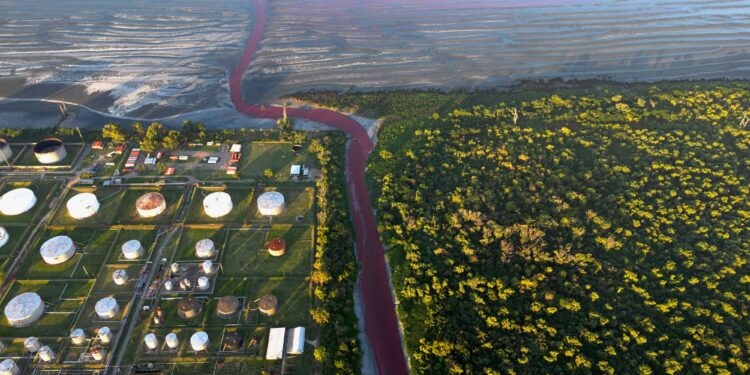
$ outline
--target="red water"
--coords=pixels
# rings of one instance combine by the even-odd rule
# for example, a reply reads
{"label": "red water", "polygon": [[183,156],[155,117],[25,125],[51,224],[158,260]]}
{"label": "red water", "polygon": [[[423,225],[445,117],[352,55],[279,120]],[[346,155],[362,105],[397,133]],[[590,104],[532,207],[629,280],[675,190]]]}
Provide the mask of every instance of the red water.
{"label": "red water", "polygon": [[[356,237],[357,254],[361,267],[359,282],[363,300],[365,319],[365,328],[375,359],[379,374],[407,374],[408,370],[401,341],[394,303],[391,296],[383,247],[377,232],[377,228],[368,193],[365,186],[365,172],[367,157],[374,147],[365,131],[356,121],[345,115],[332,110],[288,108],[286,113],[291,117],[316,121],[348,133],[352,139],[347,151],[346,166],[349,199]],[[242,80],[259,45],[266,22],[266,2],[262,0],[253,0],[255,11],[254,25],[242,58],[232,71],[230,79],[230,92],[232,101],[238,112],[256,117],[277,119],[281,117],[283,109],[276,106],[256,105],[245,101],[242,94]]]}

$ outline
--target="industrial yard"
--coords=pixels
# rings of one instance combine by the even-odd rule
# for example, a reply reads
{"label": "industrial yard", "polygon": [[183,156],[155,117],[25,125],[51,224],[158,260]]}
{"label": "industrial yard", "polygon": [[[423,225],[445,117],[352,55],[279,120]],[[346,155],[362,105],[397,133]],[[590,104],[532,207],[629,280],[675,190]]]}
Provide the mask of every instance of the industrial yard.
{"label": "industrial yard", "polygon": [[312,373],[317,331],[310,318],[313,301],[311,278],[315,247],[316,177],[320,175],[315,155],[300,145],[274,141],[188,145],[170,152],[142,152],[136,144],[116,145],[102,141],[69,144],[52,137],[29,143],[0,140],[0,158],[8,162],[0,172],[0,271],[5,280],[0,301],[5,316],[0,320],[0,373],[21,374],[68,371],[79,373],[152,373],[181,374]]}

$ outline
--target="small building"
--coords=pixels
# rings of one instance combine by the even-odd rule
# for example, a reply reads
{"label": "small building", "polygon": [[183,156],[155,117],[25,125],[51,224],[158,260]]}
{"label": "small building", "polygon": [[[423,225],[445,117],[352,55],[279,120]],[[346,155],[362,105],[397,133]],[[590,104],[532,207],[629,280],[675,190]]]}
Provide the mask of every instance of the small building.
{"label": "small building", "polygon": [[288,354],[301,354],[304,352],[305,336],[305,327],[299,326],[292,330],[290,339],[287,351]]}
{"label": "small building", "polygon": [[91,143],[91,148],[95,150],[100,150],[104,148],[104,142],[100,140],[96,140]]}
{"label": "small building", "polygon": [[219,160],[219,157],[213,156],[211,157],[209,157],[207,161],[208,164],[217,164]]}
{"label": "small building", "polygon": [[266,352],[266,360],[278,360],[283,358],[284,350],[284,344],[285,340],[286,328],[282,327],[278,328],[271,328],[269,333],[269,337],[268,344]]}
{"label": "small building", "polygon": [[190,158],[189,157],[188,155],[182,155],[178,156],[178,158],[180,161],[186,161]]}
{"label": "small building", "polygon": [[232,144],[230,148],[230,153],[240,153],[242,149],[242,148],[241,144],[234,143],[236,144]]}
{"label": "small building", "polygon": [[175,174],[175,168],[173,167],[169,167],[165,169],[164,175],[170,176]]}
{"label": "small building", "polygon": [[125,146],[123,145],[119,145],[115,147],[114,153],[118,155],[122,155],[123,154],[125,150]]}
{"label": "small building", "polygon": [[239,163],[242,154],[239,152],[233,152],[232,154],[231,152],[229,163],[231,164],[235,164]]}
{"label": "small building", "polygon": [[232,165],[232,166],[227,167],[227,175],[235,175],[237,172],[237,166]]}

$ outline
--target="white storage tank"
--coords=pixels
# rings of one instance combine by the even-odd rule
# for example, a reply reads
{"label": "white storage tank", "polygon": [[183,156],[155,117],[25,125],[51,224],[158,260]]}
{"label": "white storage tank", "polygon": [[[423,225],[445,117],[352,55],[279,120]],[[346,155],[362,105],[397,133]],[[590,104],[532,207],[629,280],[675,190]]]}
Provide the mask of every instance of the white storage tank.
{"label": "white storage tank", "polygon": [[41,347],[37,353],[40,359],[45,362],[50,362],[54,361],[55,357],[55,353],[54,352],[50,347],[45,345],[45,346]]}
{"label": "white storage tank", "polygon": [[180,271],[180,267],[179,263],[175,262],[170,265],[170,269],[172,273],[176,273]]}
{"label": "white storage tank", "polygon": [[233,203],[230,195],[225,192],[215,192],[206,196],[203,201],[203,207],[206,215],[213,218],[220,218],[230,213],[233,208]]}
{"label": "white storage tank", "polygon": [[144,249],[140,241],[136,240],[129,240],[122,245],[121,250],[123,255],[126,259],[133,260],[140,258],[144,253]]}
{"label": "white storage tank", "polygon": [[173,282],[170,280],[168,280],[164,282],[164,286],[165,290],[170,291],[172,291],[174,287]]}
{"label": "white storage tank", "polygon": [[136,209],[139,215],[143,218],[150,218],[155,217],[163,213],[166,209],[166,202],[164,197],[161,193],[155,192],[149,192],[139,197],[136,202]]}
{"label": "white storage tank", "polygon": [[190,341],[191,346],[194,351],[203,351],[207,349],[209,344],[209,338],[206,332],[198,331],[191,336]]}
{"label": "white storage tank", "polygon": [[78,220],[88,218],[96,214],[100,208],[100,204],[95,194],[91,193],[79,193],[68,200],[66,204],[69,215],[73,218]]}
{"label": "white storage tank", "polygon": [[203,262],[202,262],[201,266],[202,270],[206,275],[210,275],[214,273],[215,272],[215,268],[212,261],[211,260],[207,260]]}
{"label": "white storage tank", "polygon": [[202,239],[196,243],[195,248],[196,252],[196,256],[200,258],[209,258],[215,256],[215,249],[214,242],[210,239]]}
{"label": "white storage tank", "polygon": [[104,344],[108,344],[112,341],[113,337],[113,334],[110,328],[106,327],[101,327],[98,331],[97,335],[100,341]]}
{"label": "white storage tank", "polygon": [[6,245],[10,238],[10,236],[5,227],[0,226],[0,248],[1,248],[5,245]]}
{"label": "white storage tank", "polygon": [[28,338],[24,340],[24,345],[25,349],[31,353],[35,353],[40,349],[42,345],[36,337],[28,337]]}
{"label": "white storage tank", "polygon": [[9,325],[13,327],[25,327],[30,325],[40,319],[44,311],[45,306],[41,298],[38,294],[31,292],[27,292],[19,295],[10,300],[4,309],[4,313]]}
{"label": "white storage tank", "polygon": [[11,160],[13,153],[11,146],[8,143],[6,139],[0,138],[0,162],[2,162],[7,165],[7,162],[13,161]]}
{"label": "white storage tank", "polygon": [[106,355],[106,350],[104,349],[100,346],[95,346],[90,349],[91,356],[92,355],[93,360],[99,361],[103,360],[105,355]]}
{"label": "white storage tank", "polygon": [[36,203],[37,199],[33,191],[27,188],[19,188],[6,192],[0,199],[0,213],[7,216],[14,216],[22,214],[32,209]]}
{"label": "white storage tank", "polygon": [[98,317],[102,319],[113,319],[119,313],[120,309],[118,302],[114,298],[110,297],[106,297],[101,299],[96,303],[95,307],[95,311]]}
{"label": "white storage tank", "polygon": [[159,343],[158,339],[155,334],[151,333],[148,333],[144,338],[144,342],[146,346],[149,350],[156,350],[158,347]]}
{"label": "white storage tank", "polygon": [[258,210],[262,215],[269,216],[275,216],[283,213],[286,207],[284,196],[278,192],[273,191],[269,192],[266,192],[260,195],[257,200]]}
{"label": "white storage tank", "polygon": [[38,142],[34,145],[33,150],[38,161],[42,164],[54,164],[62,161],[67,156],[67,152],[63,143],[62,140],[55,138],[49,138]]}
{"label": "white storage tank", "polygon": [[210,282],[207,276],[200,276],[197,281],[197,289],[200,291],[204,291],[208,290],[210,286]]}
{"label": "white storage tank", "polygon": [[179,340],[177,334],[176,334],[172,332],[166,335],[165,340],[166,343],[170,350],[171,349],[177,349],[179,345]]}
{"label": "white storage tank", "polygon": [[13,359],[6,359],[1,362],[0,363],[0,375],[16,375],[20,374],[20,369],[17,365]]}
{"label": "white storage tank", "polygon": [[86,339],[86,335],[84,331],[82,329],[78,328],[72,331],[70,335],[71,342],[75,345],[82,345],[84,344]]}
{"label": "white storage tank", "polygon": [[62,236],[56,236],[44,242],[40,249],[40,253],[45,263],[52,265],[61,264],[71,259],[75,255],[76,247],[73,241],[70,237],[61,235]]}
{"label": "white storage tank", "polygon": [[113,280],[116,285],[121,286],[126,284],[129,278],[126,270],[124,269],[117,269],[112,273]]}

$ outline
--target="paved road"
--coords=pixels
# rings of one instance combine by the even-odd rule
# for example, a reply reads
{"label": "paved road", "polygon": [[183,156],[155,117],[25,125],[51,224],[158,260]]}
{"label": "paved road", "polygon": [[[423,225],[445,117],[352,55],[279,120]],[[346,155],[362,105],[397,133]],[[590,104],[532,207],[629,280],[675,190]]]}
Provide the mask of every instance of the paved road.
{"label": "paved road", "polygon": [[[352,118],[332,110],[316,109],[288,108],[287,113],[292,117],[316,121],[346,132],[353,138],[347,151],[346,169],[349,198],[356,235],[357,254],[362,267],[359,280],[364,305],[366,333],[371,344],[379,374],[385,375],[409,373],[403,349],[393,300],[391,295],[385,263],[384,249],[377,232],[377,227],[364,180],[367,157],[374,147],[370,141],[365,130]],[[242,57],[231,73],[230,82],[230,92],[232,101],[239,112],[255,117],[276,119],[282,116],[283,108],[267,105],[256,105],[245,101],[242,94],[242,80],[260,43],[266,20],[266,2],[262,0],[254,0],[255,14],[253,29]]]}

